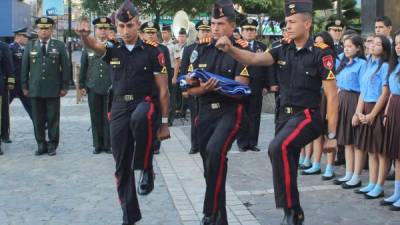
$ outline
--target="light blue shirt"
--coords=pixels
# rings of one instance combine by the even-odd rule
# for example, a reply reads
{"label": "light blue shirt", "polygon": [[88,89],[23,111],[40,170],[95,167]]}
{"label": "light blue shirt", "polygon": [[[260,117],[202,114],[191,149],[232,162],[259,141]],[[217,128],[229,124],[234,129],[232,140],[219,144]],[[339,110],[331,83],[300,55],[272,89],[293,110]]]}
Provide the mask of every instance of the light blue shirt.
{"label": "light blue shirt", "polygon": [[[343,69],[336,75],[337,85],[341,90],[360,92],[360,77],[366,65],[366,61],[363,59],[358,57],[353,59],[351,63],[347,63]],[[340,64],[336,66],[336,70],[338,68]]]}
{"label": "light blue shirt", "polygon": [[388,63],[383,63],[379,70],[375,73],[379,65],[379,59],[375,59],[369,58],[365,67],[362,73],[360,81],[360,86],[361,96],[364,102],[377,102],[382,92],[383,86],[387,85],[387,76],[389,67]]}
{"label": "light blue shirt", "polygon": [[[390,73],[389,80],[389,87],[391,94],[396,95],[400,95],[400,63],[399,63],[391,74]],[[399,60],[400,62],[400,59],[398,59]]]}

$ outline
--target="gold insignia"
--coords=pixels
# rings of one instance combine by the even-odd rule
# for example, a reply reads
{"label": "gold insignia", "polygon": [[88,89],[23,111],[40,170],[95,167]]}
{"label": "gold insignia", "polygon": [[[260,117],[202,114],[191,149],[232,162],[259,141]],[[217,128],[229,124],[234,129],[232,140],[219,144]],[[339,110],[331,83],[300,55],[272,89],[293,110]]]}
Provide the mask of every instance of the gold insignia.
{"label": "gold insignia", "polygon": [[286,65],[286,62],[281,60],[278,60],[277,63],[279,65]]}
{"label": "gold insignia", "polygon": [[291,9],[291,14],[295,14],[296,13],[295,9]]}
{"label": "gold insignia", "polygon": [[40,22],[43,23],[47,23],[48,21],[48,19],[46,18],[41,18]]}
{"label": "gold insignia", "polygon": [[209,25],[209,24],[208,20],[204,19],[203,19],[202,23],[204,24],[202,25]]}
{"label": "gold insignia", "polygon": [[291,4],[288,6],[290,9],[294,9],[295,8],[295,4]]}
{"label": "gold insignia", "polygon": [[121,63],[119,58],[112,58],[110,62],[111,65],[120,65]]}
{"label": "gold insignia", "polygon": [[191,63],[188,69],[188,72],[193,72],[193,65]]}
{"label": "gold insignia", "polygon": [[207,64],[199,64],[199,68],[206,68],[207,66]]}
{"label": "gold insignia", "polygon": [[153,27],[154,26],[153,22],[149,21],[151,22],[148,22],[148,27]]}
{"label": "gold insignia", "polygon": [[14,84],[15,82],[15,78],[9,77],[8,79],[8,83]]}
{"label": "gold insignia", "polygon": [[165,66],[164,66],[161,71],[162,74],[167,74],[167,70]]}
{"label": "gold insignia", "polygon": [[327,80],[335,80],[335,76],[333,72],[331,71],[330,71],[326,79]]}
{"label": "gold insignia", "polygon": [[341,21],[339,20],[335,20],[335,25],[340,26],[341,25]]}
{"label": "gold insignia", "polygon": [[223,8],[219,8],[220,16],[221,17],[225,16],[223,10]]}
{"label": "gold insignia", "polygon": [[100,21],[102,23],[106,23],[107,21],[107,19],[105,18],[101,18]]}
{"label": "gold insignia", "polygon": [[243,67],[245,68],[241,71],[240,75],[243,76],[247,76],[248,78],[249,74],[249,71],[248,73],[247,67]]}
{"label": "gold insignia", "polygon": [[247,21],[250,25],[251,24],[253,23],[253,19],[252,18],[248,18]]}
{"label": "gold insignia", "polygon": [[94,56],[94,53],[93,52],[89,52],[88,55],[90,57]]}
{"label": "gold insignia", "polygon": [[126,12],[128,16],[129,20],[133,18],[133,17],[128,9]]}

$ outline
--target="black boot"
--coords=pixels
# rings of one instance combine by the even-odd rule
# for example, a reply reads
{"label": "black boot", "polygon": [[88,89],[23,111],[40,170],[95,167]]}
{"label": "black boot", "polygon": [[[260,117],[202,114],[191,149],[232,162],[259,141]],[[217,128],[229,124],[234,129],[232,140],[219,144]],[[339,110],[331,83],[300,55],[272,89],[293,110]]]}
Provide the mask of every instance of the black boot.
{"label": "black boot", "polygon": [[285,209],[284,211],[285,215],[281,223],[281,225],[303,225],[305,219],[303,210],[300,208],[296,210],[294,209]]}
{"label": "black boot", "polygon": [[2,138],[2,142],[7,143],[12,143],[12,142],[9,137],[9,135],[6,135],[2,136],[1,140]]}
{"label": "black boot", "polygon": [[43,144],[38,144],[38,148],[36,152],[35,150],[35,155],[37,156],[47,153],[47,144],[45,143],[41,143]]}
{"label": "black boot", "polygon": [[0,155],[3,155],[3,151],[1,150],[1,146],[0,148]]}
{"label": "black boot", "polygon": [[211,217],[204,216],[200,223],[200,225],[215,225],[215,221],[214,223]]}
{"label": "black boot", "polygon": [[141,195],[146,195],[150,193],[154,188],[154,177],[155,177],[153,169],[149,169],[147,170],[143,170],[141,173],[140,180],[139,178],[138,194]]}

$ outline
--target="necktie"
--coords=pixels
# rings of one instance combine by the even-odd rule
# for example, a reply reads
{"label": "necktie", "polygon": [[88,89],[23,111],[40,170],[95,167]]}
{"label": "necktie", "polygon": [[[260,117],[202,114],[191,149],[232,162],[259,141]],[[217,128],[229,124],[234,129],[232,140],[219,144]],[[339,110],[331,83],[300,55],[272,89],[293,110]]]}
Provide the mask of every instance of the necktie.
{"label": "necktie", "polygon": [[42,55],[45,56],[46,54],[46,42],[44,41],[43,40],[41,49],[42,51]]}

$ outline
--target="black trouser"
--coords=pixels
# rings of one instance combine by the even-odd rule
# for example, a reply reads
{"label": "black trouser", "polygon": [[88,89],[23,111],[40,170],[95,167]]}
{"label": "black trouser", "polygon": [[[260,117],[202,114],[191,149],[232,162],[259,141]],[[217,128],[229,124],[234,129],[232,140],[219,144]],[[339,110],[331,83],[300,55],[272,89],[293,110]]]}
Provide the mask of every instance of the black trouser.
{"label": "black trouser", "polygon": [[176,84],[172,84],[169,86],[170,98],[169,116],[169,123],[171,123],[172,124],[175,119],[177,106],[177,97],[176,99],[177,92],[179,88]]}
{"label": "black trouser", "polygon": [[[117,190],[123,213],[123,224],[132,224],[141,219],[141,215],[136,192],[135,183],[134,168],[141,167],[145,169],[151,169],[153,156],[152,151],[152,144],[154,140],[156,131],[156,115],[159,111],[149,97],[146,97],[146,100],[138,100],[127,102],[120,102],[114,101],[112,105],[111,114],[110,128],[112,152],[116,163],[116,169],[115,174],[117,185]],[[135,165],[139,163],[143,165]]]}
{"label": "black trouser", "polygon": [[262,105],[263,96],[261,95],[257,96],[256,95],[248,97],[245,102],[244,107],[246,115],[243,122],[246,124],[243,128],[241,132],[238,134],[237,143],[240,148],[250,148],[254,147],[258,145],[258,140],[260,124]]}
{"label": "black trouser", "polygon": [[[60,131],[59,127],[60,121],[60,97],[47,98],[43,98],[31,97],[32,111],[32,117],[34,128],[35,137],[39,148],[43,148],[54,149],[58,148]],[[48,142],[46,143],[45,131],[46,129],[46,125],[47,123],[48,135]]]}
{"label": "black trouser", "polygon": [[10,135],[10,121],[9,106],[12,102],[14,98],[18,97],[29,116],[32,120],[32,112],[30,100],[28,97],[24,96],[21,88],[17,85],[14,89],[10,91],[5,92],[4,91],[1,114],[2,112],[1,130],[1,134],[3,138],[11,136]]}
{"label": "black trouser", "polygon": [[97,94],[88,89],[88,100],[90,112],[91,122],[93,141],[93,145],[95,149],[101,150],[105,150],[110,149],[110,143],[109,122],[107,116],[107,110],[108,104],[107,99],[107,95],[103,95]]}
{"label": "black trouser", "polygon": [[283,110],[279,112],[279,116],[277,120],[276,134],[269,146],[268,153],[271,161],[273,172],[274,189],[276,205],[277,208],[293,209],[297,209],[300,207],[299,194],[297,184],[297,177],[299,157],[302,146],[303,147],[321,135],[323,127],[323,125],[319,111],[309,109],[305,109],[293,114],[286,114]]}
{"label": "black trouser", "polygon": [[206,191],[203,212],[205,216],[209,216],[215,219],[217,225],[228,225],[226,211],[226,198],[225,187],[227,171],[227,153],[236,137],[238,131],[239,131],[242,119],[243,107],[241,104],[230,102],[228,103],[214,103],[210,104],[200,103],[198,125],[198,136],[201,156],[203,160],[204,172],[206,183]]}
{"label": "black trouser", "polygon": [[193,96],[189,96],[188,100],[190,112],[191,120],[191,148],[199,150],[197,149],[199,149],[197,126],[197,121],[199,109],[198,101],[197,97]]}

